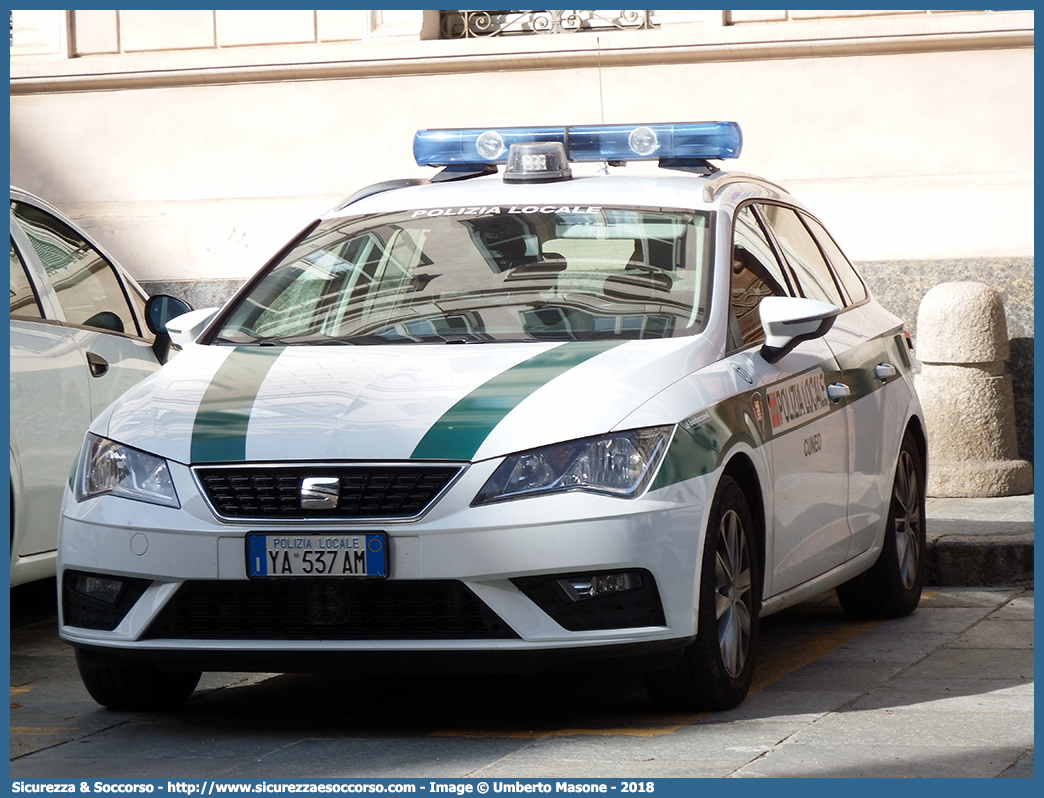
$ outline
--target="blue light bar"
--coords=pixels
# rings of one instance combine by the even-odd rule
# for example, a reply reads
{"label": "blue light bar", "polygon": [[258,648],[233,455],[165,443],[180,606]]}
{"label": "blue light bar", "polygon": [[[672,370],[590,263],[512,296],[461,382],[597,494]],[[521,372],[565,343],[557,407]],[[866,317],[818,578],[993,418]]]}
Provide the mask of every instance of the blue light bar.
{"label": "blue light bar", "polygon": [[414,155],[418,165],[441,166],[456,164],[493,164],[506,163],[511,144],[537,142],[563,142],[565,127],[527,127],[503,129],[450,129],[417,131],[414,142]]}
{"label": "blue light bar", "polygon": [[736,122],[699,122],[640,125],[611,125],[560,127],[529,127],[494,129],[447,129],[417,131],[414,142],[414,155],[418,165],[445,166],[460,164],[505,164],[511,145],[517,143],[542,142],[563,142],[569,161],[624,161],[658,159],[691,160],[738,158],[742,145],[742,134]]}
{"label": "blue light bar", "polygon": [[693,123],[640,125],[612,125],[573,127],[569,128],[568,158],[577,161],[623,161],[657,158],[685,160],[692,159],[717,159],[738,158],[742,144],[742,136],[738,124],[731,122]]}

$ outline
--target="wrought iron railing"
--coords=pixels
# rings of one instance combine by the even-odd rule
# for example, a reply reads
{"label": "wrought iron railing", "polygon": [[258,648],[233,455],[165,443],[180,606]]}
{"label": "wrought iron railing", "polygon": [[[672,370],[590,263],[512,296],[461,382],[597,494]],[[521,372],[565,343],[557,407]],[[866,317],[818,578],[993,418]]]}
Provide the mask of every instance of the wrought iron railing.
{"label": "wrought iron railing", "polygon": [[536,10],[526,11],[504,10],[455,10],[451,11],[440,11],[441,35],[443,39],[524,35],[574,33],[584,31],[613,30],[641,30],[654,28],[651,11],[641,10],[604,11],[582,10]]}

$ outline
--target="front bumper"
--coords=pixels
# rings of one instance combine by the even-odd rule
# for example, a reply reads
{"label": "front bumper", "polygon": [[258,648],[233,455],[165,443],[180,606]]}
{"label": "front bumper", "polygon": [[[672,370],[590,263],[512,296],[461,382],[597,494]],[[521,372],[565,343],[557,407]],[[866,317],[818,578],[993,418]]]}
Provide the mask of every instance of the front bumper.
{"label": "front bumper", "polygon": [[[710,474],[631,501],[580,493],[547,496],[480,507],[468,504],[489,473],[474,465],[426,516],[408,523],[304,524],[231,523],[217,519],[193,488],[190,475],[174,468],[182,509],[165,508],[108,496],[65,504],[59,561],[60,637],[95,657],[117,662],[147,661],[161,667],[200,670],[305,671],[333,668],[376,668],[382,670],[535,670],[548,664],[605,659],[649,664],[689,644],[696,632],[695,603]],[[251,531],[301,533],[384,530],[388,543],[388,578],[377,580],[320,577],[249,579],[246,574],[246,534]],[[641,588],[579,602],[573,607],[553,590],[552,581],[572,574],[639,573]],[[83,609],[83,601],[68,584],[78,573],[124,577],[134,589],[102,620]]]}
{"label": "front bumper", "polygon": [[266,673],[308,673],[330,671],[365,673],[528,674],[550,669],[582,667],[587,671],[640,672],[668,669],[677,663],[684,649],[694,638],[621,643],[601,646],[538,648],[520,644],[477,649],[463,648],[374,650],[286,648],[274,645],[259,649],[239,647],[136,648],[75,644],[87,661],[99,667],[130,668],[149,665],[163,671],[245,672]]}

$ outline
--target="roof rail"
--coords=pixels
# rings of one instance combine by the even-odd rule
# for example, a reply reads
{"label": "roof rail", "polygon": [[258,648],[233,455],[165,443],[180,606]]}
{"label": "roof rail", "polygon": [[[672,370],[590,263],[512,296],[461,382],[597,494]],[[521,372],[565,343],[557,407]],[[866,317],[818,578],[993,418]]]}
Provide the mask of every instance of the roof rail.
{"label": "roof rail", "polygon": [[706,175],[715,174],[720,171],[717,167],[705,159],[697,159],[661,158],[658,162],[659,168],[669,169],[688,172],[700,175]]}
{"label": "roof rail", "polygon": [[774,192],[789,194],[787,190],[781,186],[758,176],[740,172],[720,172],[709,178],[704,184],[704,201],[711,202],[726,186],[737,183],[751,183]]}
{"label": "roof rail", "polygon": [[339,211],[360,200],[376,194],[407,187],[429,183],[428,179],[412,178],[406,179],[396,179],[370,185],[359,190],[354,193],[333,210]]}
{"label": "roof rail", "polygon": [[464,180],[498,173],[498,166],[491,164],[471,164],[464,163],[448,165],[431,178],[430,182],[434,183]]}

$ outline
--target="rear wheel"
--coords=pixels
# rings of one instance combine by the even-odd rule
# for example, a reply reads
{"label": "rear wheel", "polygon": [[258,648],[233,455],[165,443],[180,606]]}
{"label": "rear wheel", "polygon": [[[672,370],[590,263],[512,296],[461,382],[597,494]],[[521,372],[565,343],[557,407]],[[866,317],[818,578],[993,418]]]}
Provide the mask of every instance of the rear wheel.
{"label": "rear wheel", "polygon": [[919,603],[924,577],[926,540],[925,519],[925,485],[922,457],[909,432],[904,438],[897,461],[883,547],[876,563],[867,571],[837,588],[837,595],[844,610],[855,618],[895,618],[911,614]]}
{"label": "rear wheel", "polygon": [[191,696],[201,676],[201,672],[165,672],[146,665],[123,668],[96,665],[77,648],[76,659],[81,678],[91,697],[98,703],[112,710],[135,711],[169,710],[184,702]]}
{"label": "rear wheel", "polygon": [[752,680],[760,607],[760,564],[752,519],[744,492],[731,477],[724,476],[719,484],[712,505],[702,563],[699,593],[697,638],[684,652],[679,663],[670,670],[645,673],[646,687],[656,702],[673,708],[721,710],[736,706],[745,698]]}

